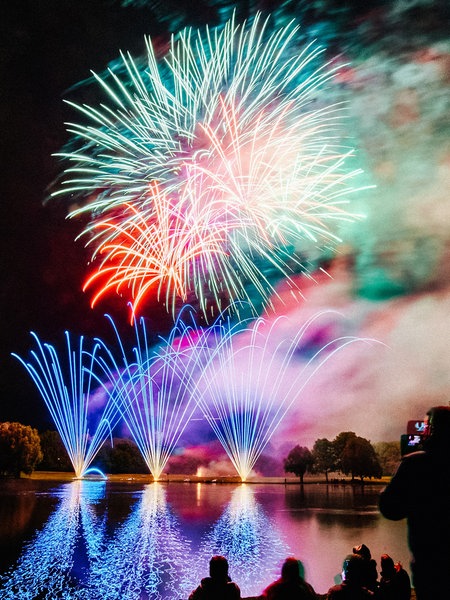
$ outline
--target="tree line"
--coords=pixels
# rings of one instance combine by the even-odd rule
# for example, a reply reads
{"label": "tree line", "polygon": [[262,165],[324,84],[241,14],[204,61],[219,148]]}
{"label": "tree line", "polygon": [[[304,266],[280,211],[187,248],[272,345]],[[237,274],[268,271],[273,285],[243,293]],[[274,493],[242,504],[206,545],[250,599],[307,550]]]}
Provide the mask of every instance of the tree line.
{"label": "tree line", "polygon": [[353,432],[341,432],[331,441],[325,438],[318,439],[311,450],[304,446],[296,445],[289,453],[284,462],[284,470],[294,474],[299,477],[302,484],[305,473],[323,474],[328,484],[330,473],[341,473],[347,476],[351,476],[352,481],[358,478],[362,481],[366,478],[379,478],[385,475],[392,475],[400,460],[400,442],[380,442],[374,445],[368,440],[357,435]]}
{"label": "tree line", "polygon": [[[400,459],[400,442],[381,442],[374,444],[352,432],[341,432],[332,442],[324,438],[316,440],[311,450],[304,446],[296,445],[283,461],[284,472],[296,474],[302,483],[305,473],[325,475],[327,483],[331,473],[340,473],[361,479],[393,474]],[[68,454],[57,431],[47,431],[40,433],[32,427],[12,422],[0,423],[0,477],[19,477],[21,473],[30,474],[35,470],[69,472],[73,470]],[[112,445],[109,441],[103,445],[96,458],[95,464],[106,473],[148,473],[148,469],[136,444],[130,439],[114,438]],[[193,474],[203,462],[193,456],[185,457],[175,456],[169,465],[173,473],[184,474]]]}

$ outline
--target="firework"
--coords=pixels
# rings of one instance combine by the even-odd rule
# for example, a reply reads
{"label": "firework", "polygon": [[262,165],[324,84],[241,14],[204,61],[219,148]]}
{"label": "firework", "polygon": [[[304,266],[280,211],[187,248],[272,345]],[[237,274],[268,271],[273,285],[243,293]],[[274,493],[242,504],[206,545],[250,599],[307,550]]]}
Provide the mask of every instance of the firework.
{"label": "firework", "polygon": [[197,388],[197,401],[205,418],[212,428],[242,480],[246,481],[262,452],[294,403],[298,402],[305,387],[323,365],[346,346],[356,342],[375,343],[375,340],[350,336],[335,337],[314,350],[306,361],[300,361],[298,353],[313,323],[332,313],[336,319],[336,313],[325,311],[312,316],[302,327],[294,330],[285,317],[279,317],[272,322],[260,318],[239,334],[224,331],[211,359],[205,363]]}
{"label": "firework", "polygon": [[268,21],[256,16],[251,24],[238,25],[232,18],[222,28],[193,31],[188,28],[172,39],[170,49],[162,62],[156,59],[151,40],[147,38],[147,65],[122,53],[122,67],[95,78],[109,100],[98,107],[72,104],[91,124],[70,124],[74,149],[59,155],[72,164],[66,170],[61,187],[53,195],[67,195],[79,204],[69,213],[74,217],[87,212],[91,220],[83,231],[92,249],[93,270],[84,288],[96,287],[93,302],[114,291],[126,296],[136,313],[148,299],[158,297],[174,315],[177,301],[194,295],[204,313],[222,307],[222,297],[233,307],[236,300],[251,301],[247,288],[250,283],[265,302],[275,291],[259,260],[289,279],[293,271],[304,269],[300,257],[308,246],[339,241],[339,223],[358,217],[347,207],[358,171],[346,169],[351,152],[340,143],[343,105],[323,103],[324,89],[335,71],[322,61],[323,49],[311,45],[298,49],[299,27],[293,23],[269,34]]}
{"label": "firework", "polygon": [[120,358],[116,359],[113,351],[108,348],[105,343],[99,340],[100,345],[104,351],[95,358],[103,369],[103,388],[119,411],[155,480],[159,479],[183,432],[196,408],[195,397],[196,378],[201,367],[207,342],[207,334],[182,321],[183,311],[178,318],[168,338],[157,345],[150,345],[144,319],[136,320],[134,326],[136,338],[136,343],[131,352],[127,351],[112,318],[108,316],[114,329],[118,346],[120,350]]}
{"label": "firework", "polygon": [[[177,207],[173,207],[155,184],[149,188],[149,198],[139,208],[126,204],[120,217],[108,217],[95,224],[93,241],[100,239],[96,253],[103,258],[100,267],[86,282],[84,288],[97,284],[98,290],[92,301],[93,305],[105,294],[114,289],[119,293],[130,285],[132,299],[132,322],[142,301],[150,292],[154,292],[158,301],[163,294],[166,306],[171,306],[173,314],[176,309],[175,298],[179,297],[184,303],[188,298],[191,280],[206,276],[212,270],[229,276],[230,268],[228,256],[223,247],[224,229],[208,228],[208,219],[196,215],[191,218],[178,212]],[[200,299],[201,306],[206,310],[207,303],[203,294]]]}
{"label": "firework", "polygon": [[[30,363],[17,355],[13,354],[26,368],[45,402],[70,459],[77,478],[81,478],[91,470],[99,471],[90,466],[101,447],[112,431],[118,419],[118,413],[112,402],[106,402],[100,410],[95,406],[96,400],[92,391],[94,385],[97,381],[94,370],[99,345],[95,344],[92,351],[85,350],[84,337],[81,336],[77,345],[72,343],[69,332],[65,333],[67,353],[65,359],[60,360],[57,349],[48,343],[42,343],[36,334],[31,332],[37,344],[37,351],[32,351]],[[95,409],[95,417],[97,424],[93,425],[92,405]]]}

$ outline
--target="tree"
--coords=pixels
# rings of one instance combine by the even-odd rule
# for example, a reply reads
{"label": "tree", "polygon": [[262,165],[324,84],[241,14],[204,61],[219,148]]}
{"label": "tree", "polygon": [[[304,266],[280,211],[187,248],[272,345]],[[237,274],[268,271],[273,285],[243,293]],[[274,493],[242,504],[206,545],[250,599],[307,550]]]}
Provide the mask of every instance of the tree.
{"label": "tree", "polygon": [[369,440],[356,436],[354,437],[349,437],[344,448],[340,458],[341,466],[342,471],[346,474],[351,473],[352,481],[359,476],[362,482],[364,477],[381,477],[382,470],[374,449]]}
{"label": "tree", "polygon": [[97,454],[96,463],[104,472],[113,474],[124,473],[137,473],[142,474],[150,472],[147,465],[146,465],[141,453],[134,441],[126,438],[114,438],[112,446],[110,443],[105,443]]}
{"label": "tree", "polygon": [[53,430],[48,430],[40,434],[40,441],[43,458],[39,465],[39,470],[56,471],[63,471],[68,472],[73,471],[73,467],[64,445],[58,432]]}
{"label": "tree", "polygon": [[353,432],[340,432],[332,442],[334,448],[336,459],[336,469],[344,474],[345,472],[342,465],[342,456],[347,443],[351,439],[356,438],[356,434]]}
{"label": "tree", "polygon": [[325,473],[326,482],[328,483],[328,476],[329,472],[337,470],[337,461],[334,443],[325,438],[317,439],[314,444],[312,452],[313,460],[312,471],[318,473]]}
{"label": "tree", "polygon": [[374,444],[374,447],[379,461],[382,468],[382,475],[392,476],[396,470],[401,459],[400,441],[393,441],[391,442],[378,442]]}
{"label": "tree", "polygon": [[300,478],[300,482],[303,483],[303,478],[306,471],[310,470],[313,464],[313,457],[311,451],[307,447],[303,447],[296,445],[289,453],[287,457],[284,461],[284,468],[285,472],[291,472]]}
{"label": "tree", "polygon": [[15,422],[4,422],[0,424],[0,476],[9,476],[20,477],[20,473],[30,474],[43,457],[41,449],[39,435],[37,430],[28,426]]}

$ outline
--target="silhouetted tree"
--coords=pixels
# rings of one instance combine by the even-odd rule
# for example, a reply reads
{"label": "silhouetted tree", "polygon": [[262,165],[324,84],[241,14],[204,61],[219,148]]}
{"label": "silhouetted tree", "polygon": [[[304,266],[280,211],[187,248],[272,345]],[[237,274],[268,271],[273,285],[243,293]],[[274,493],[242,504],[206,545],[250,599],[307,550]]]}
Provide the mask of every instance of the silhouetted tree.
{"label": "silhouetted tree", "polygon": [[304,474],[312,467],[313,461],[313,457],[311,451],[307,447],[303,447],[296,445],[289,453],[287,457],[284,461],[284,471],[293,473],[300,478],[300,482],[303,483]]}
{"label": "silhouetted tree", "polygon": [[149,470],[135,442],[129,439],[115,438],[112,445],[108,442],[102,447],[96,457],[95,465],[100,467],[104,472],[112,474],[125,473],[149,473]]}
{"label": "silhouetted tree", "polygon": [[39,435],[37,430],[28,426],[15,422],[4,422],[0,424],[0,476],[6,476],[11,475],[15,477],[20,477],[20,473],[30,474],[43,457],[41,449]]}
{"label": "silhouetted tree", "polygon": [[378,442],[373,444],[377,457],[382,468],[382,474],[388,476],[393,475],[396,470],[401,459],[400,441],[393,441],[391,442]]}
{"label": "silhouetted tree", "polygon": [[48,430],[40,434],[40,441],[43,458],[38,467],[38,470],[57,471],[73,471],[73,467],[59,433],[56,431]]}
{"label": "silhouetted tree", "polygon": [[340,457],[341,467],[342,472],[346,474],[351,473],[352,482],[355,477],[360,477],[361,481],[366,477],[381,477],[382,470],[374,449],[369,440],[356,436],[354,437],[349,437]]}
{"label": "silhouetted tree", "polygon": [[313,472],[325,474],[326,481],[328,484],[328,476],[329,472],[337,470],[337,458],[334,443],[325,438],[317,439],[314,444],[312,452],[313,460],[313,464],[311,470]]}
{"label": "silhouetted tree", "polygon": [[332,442],[334,448],[336,459],[336,470],[340,471],[343,473],[345,473],[342,463],[342,458],[344,450],[348,441],[353,438],[356,438],[356,434],[353,432],[340,432],[335,438]]}

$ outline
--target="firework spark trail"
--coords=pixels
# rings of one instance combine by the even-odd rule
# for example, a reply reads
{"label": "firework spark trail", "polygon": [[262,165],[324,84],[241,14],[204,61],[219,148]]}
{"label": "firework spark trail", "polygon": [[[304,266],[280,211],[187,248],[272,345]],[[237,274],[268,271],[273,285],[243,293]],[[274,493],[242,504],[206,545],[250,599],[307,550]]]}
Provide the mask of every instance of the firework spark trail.
{"label": "firework spark trail", "polygon": [[[164,293],[166,306],[170,306],[175,314],[175,297],[187,300],[191,279],[205,278],[212,269],[225,274],[229,279],[231,270],[228,257],[223,245],[226,227],[213,228],[208,219],[194,215],[192,219],[186,214],[181,216],[154,184],[149,189],[149,199],[138,208],[126,203],[119,218],[112,216],[96,222],[92,229],[94,236],[88,243],[94,243],[99,240],[95,255],[102,255],[101,267],[85,282],[84,290],[95,284],[100,284],[100,288],[91,301],[93,306],[105,294],[112,289],[121,292],[129,283],[134,301],[132,306],[131,321],[133,321],[141,302],[155,287],[157,299]],[[206,309],[206,302],[202,296],[200,305]],[[169,237],[166,232],[174,232]]]}
{"label": "firework spark trail", "polygon": [[28,362],[16,354],[12,354],[27,370],[44,400],[68,454],[77,478],[83,477],[88,471],[90,466],[105,440],[111,435],[118,418],[118,413],[113,403],[106,403],[101,413],[99,422],[94,431],[89,427],[89,411],[92,399],[92,386],[95,381],[94,368],[97,353],[100,347],[97,343],[91,352],[84,349],[84,339],[81,335],[77,348],[72,345],[69,332],[65,332],[67,356],[65,361],[61,361],[54,346],[41,342],[36,334],[31,332],[37,344],[37,350],[31,352],[31,360]]}
{"label": "firework spark trail", "polygon": [[96,356],[103,372],[103,380],[102,385],[123,418],[147,465],[155,480],[158,480],[191,417],[197,406],[194,399],[197,378],[207,347],[209,334],[185,323],[182,319],[184,310],[178,318],[168,338],[157,346],[150,346],[143,317],[134,323],[136,342],[131,353],[127,351],[112,318],[108,317],[114,329],[121,355],[119,361],[115,358],[112,351],[99,339],[99,343],[105,352]]}
{"label": "firework spark trail", "polygon": [[197,401],[203,413],[242,480],[246,480],[271,437],[294,403],[298,401],[305,387],[323,365],[346,346],[355,342],[376,343],[376,340],[351,336],[336,337],[317,350],[309,360],[301,365],[295,355],[310,326],[330,310],[313,315],[294,335],[279,329],[286,317],[279,317],[269,325],[263,318],[258,319],[240,335],[236,335],[231,331],[229,335],[224,335],[215,348],[214,355],[205,365],[198,383]]}
{"label": "firework spark trail", "polygon": [[[205,314],[215,303],[221,311],[221,297],[225,291],[228,303],[249,298],[244,285],[251,280],[265,302],[274,291],[271,282],[255,264],[255,256],[266,260],[288,279],[293,264],[302,269],[300,254],[306,240],[318,244],[339,241],[338,224],[358,217],[347,206],[358,170],[347,170],[346,163],[352,152],[342,146],[340,128],[344,107],[340,104],[324,106],[317,99],[336,71],[327,62],[317,67],[324,50],[310,44],[300,50],[296,45],[299,29],[293,22],[270,35],[267,22],[257,15],[251,24],[238,25],[232,18],[222,29],[184,30],[173,41],[164,62],[157,62],[150,38],[146,40],[147,68],[123,53],[120,74],[110,68],[106,76],[93,75],[109,100],[97,108],[68,102],[92,123],[67,125],[78,149],[59,153],[71,165],[65,171],[66,180],[52,196],[67,195],[81,201],[70,215],[91,214],[91,222],[82,233],[90,239],[94,270],[85,287],[99,286],[94,302],[108,292],[128,289],[136,313],[150,293],[166,289],[164,304],[175,316],[175,299],[194,292]],[[185,242],[192,235],[192,245]]]}

